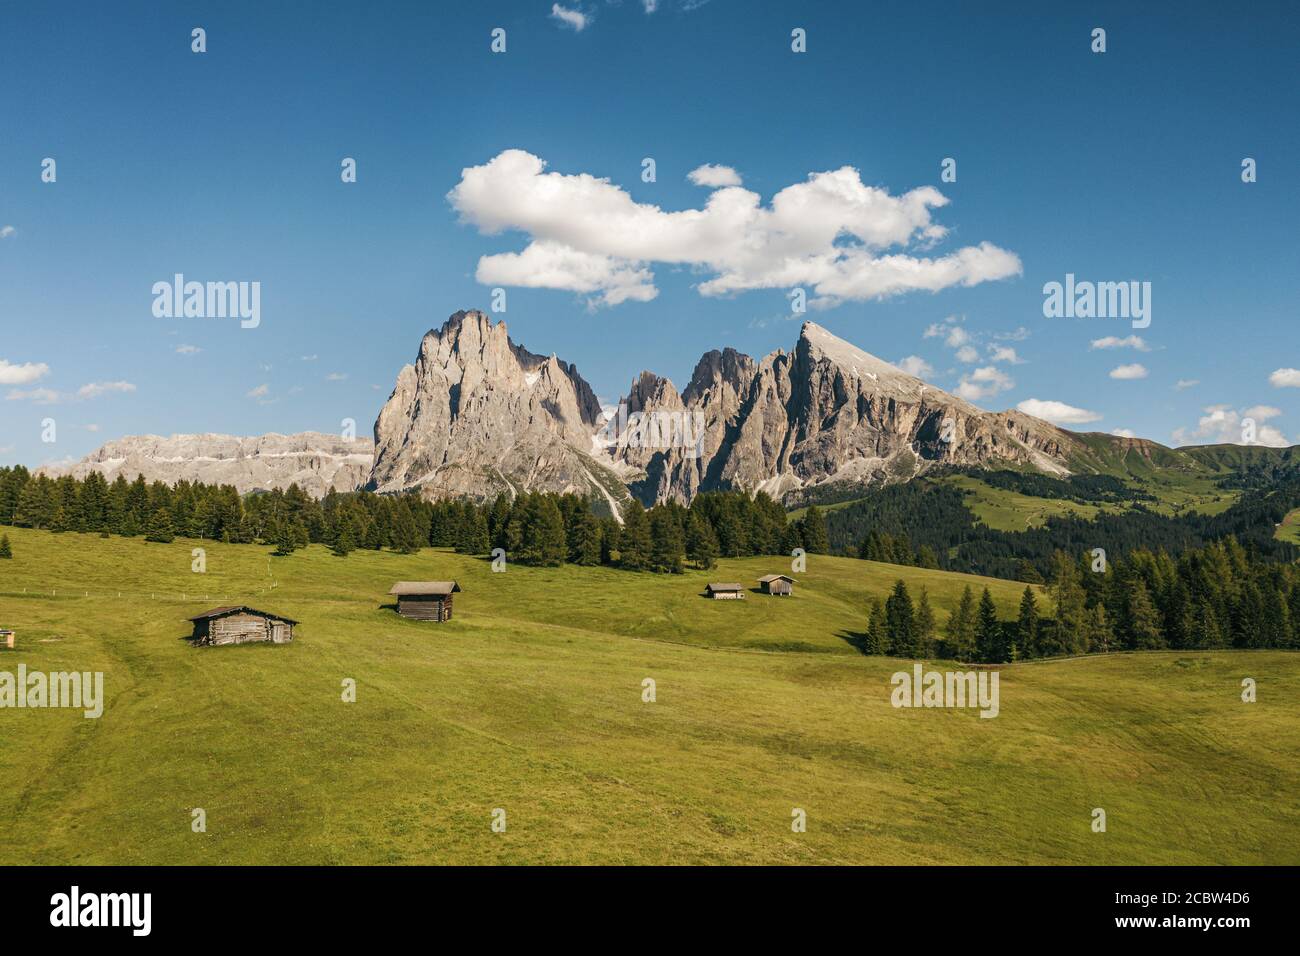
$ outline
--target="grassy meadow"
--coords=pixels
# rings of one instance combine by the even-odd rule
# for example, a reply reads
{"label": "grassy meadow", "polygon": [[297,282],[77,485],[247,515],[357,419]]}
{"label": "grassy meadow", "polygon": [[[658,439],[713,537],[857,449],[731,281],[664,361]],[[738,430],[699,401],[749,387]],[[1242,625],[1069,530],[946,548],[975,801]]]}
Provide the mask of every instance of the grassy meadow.
{"label": "grassy meadow", "polygon": [[[925,584],[941,623],[967,583],[990,587],[1003,617],[1013,617],[1023,584],[813,555],[789,600],[749,594],[744,602],[708,602],[702,584],[788,570],[777,558],[724,560],[714,572],[666,576],[590,568],[492,570],[486,561],[428,549],[414,556],[359,551],[342,560],[318,545],[281,559],[266,548],[181,540],[168,544],[7,528],[16,557],[0,563],[0,626],[17,630],[18,647],[0,654],[0,671],[103,671],[107,703],[98,721],[71,710],[0,708],[0,863],[470,863],[998,863],[1167,864],[1300,863],[1300,656],[1280,651],[1171,652],[1003,666],[999,717],[981,720],[975,710],[893,709],[889,676],[911,662],[862,657],[848,641],[865,627],[867,602],[904,577],[912,591]],[[187,618],[212,606],[245,603],[301,621],[291,645],[192,648]],[[458,579],[454,621],[442,625],[401,620],[388,606],[395,579]],[[1258,680],[1259,703],[1240,702],[1242,677]],[[207,573],[191,572],[192,547],[207,549]],[[1090,831],[1094,807],[1107,810],[1107,833]],[[807,812],[807,833],[791,832],[792,808]],[[206,833],[190,829],[195,807],[206,811]],[[345,678],[356,680],[356,703],[340,699]],[[656,681],[656,701],[642,702],[643,679]],[[506,832],[492,832],[495,808],[506,810]]]}

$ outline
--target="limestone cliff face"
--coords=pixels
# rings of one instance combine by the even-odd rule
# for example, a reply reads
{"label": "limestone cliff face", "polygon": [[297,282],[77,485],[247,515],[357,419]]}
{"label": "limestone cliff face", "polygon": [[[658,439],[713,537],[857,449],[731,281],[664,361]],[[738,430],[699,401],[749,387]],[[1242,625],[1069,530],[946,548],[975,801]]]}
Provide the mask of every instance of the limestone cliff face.
{"label": "limestone cliff face", "polygon": [[[702,355],[682,392],[668,379],[647,371],[635,378],[617,411],[602,410],[590,387],[567,362],[530,353],[510,340],[505,326],[478,312],[460,312],[423,338],[416,362],[404,368],[375,425],[375,462],[368,486],[382,492],[417,490],[430,497],[490,498],[501,492],[541,490],[592,495],[612,509],[631,493],[647,504],[667,500],[687,502],[703,491],[723,489],[763,490],[790,505],[839,485],[870,486],[910,479],[940,464],[996,468],[1022,466],[1063,475],[1095,453],[1076,435],[1017,411],[985,412],[806,322],[792,352],[778,350],[757,361],[731,348]],[[1111,442],[1109,436],[1092,436],[1093,444]]]}
{"label": "limestone cliff face", "polygon": [[669,500],[688,501],[701,490],[732,488],[766,492],[790,504],[819,487],[837,482],[869,485],[909,479],[940,463],[980,467],[1026,464],[1050,473],[1067,473],[1069,460],[1082,447],[1072,435],[1048,423],[1014,411],[991,414],[928,384],[840,339],[813,323],[805,323],[793,353],[775,352],[757,362],[733,350],[707,353],[698,363],[688,386],[679,398],[669,381],[657,378],[654,390],[646,391],[644,374],[628,397],[628,406],[651,416],[658,410],[702,416],[705,431],[697,449],[618,447],[614,458],[623,467],[633,493],[647,502]]}
{"label": "limestone cliff face", "polygon": [[96,470],[111,482],[120,474],[130,481],[142,474],[147,482],[161,481],[169,485],[181,480],[234,486],[241,494],[261,490],[286,489],[294,483],[312,497],[323,497],[329,490],[354,491],[367,481],[373,462],[373,446],[368,438],[345,440],[339,436],[312,432],[288,435],[270,434],[250,438],[219,434],[185,434],[162,437],[153,435],[129,436],[109,442],[75,464],[40,469],[53,477],[68,473],[79,479]]}
{"label": "limestone cliff face", "polygon": [[442,327],[425,334],[415,363],[404,367],[374,426],[376,457],[368,486],[382,493],[416,490],[430,498],[463,497],[486,500],[500,494],[535,490],[594,494],[602,498],[626,496],[617,478],[593,458],[593,441],[602,412],[594,393],[575,368],[553,356],[536,355],[510,341],[504,321],[495,325],[485,313],[470,311],[453,314]]}

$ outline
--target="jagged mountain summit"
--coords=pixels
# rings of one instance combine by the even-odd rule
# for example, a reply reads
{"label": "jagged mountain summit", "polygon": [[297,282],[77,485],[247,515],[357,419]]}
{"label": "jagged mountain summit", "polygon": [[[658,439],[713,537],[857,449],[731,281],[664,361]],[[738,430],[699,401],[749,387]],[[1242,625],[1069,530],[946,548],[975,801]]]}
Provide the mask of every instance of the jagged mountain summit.
{"label": "jagged mountain summit", "polygon": [[219,434],[180,434],[164,437],[153,435],[129,436],[109,442],[78,462],[65,466],[48,466],[38,471],[53,477],[68,473],[79,479],[96,470],[110,482],[120,475],[131,481],[141,474],[148,483],[157,480],[170,484],[183,480],[233,486],[241,493],[285,489],[295,484],[312,497],[322,497],[329,491],[354,491],[367,481],[373,462],[373,446],[368,438],[345,439],[337,435],[309,432],[288,435],[268,434],[251,438]]}
{"label": "jagged mountain summit", "polygon": [[501,493],[537,490],[595,495],[615,507],[627,491],[609,467],[593,458],[592,437],[600,427],[601,409],[593,390],[574,367],[558,359],[534,354],[510,341],[504,321],[496,324],[481,311],[461,311],[424,336],[415,363],[402,368],[393,391],[380,413],[374,427],[376,458],[368,487],[380,492],[417,491],[429,497],[468,497],[485,501]]}
{"label": "jagged mountain summit", "polygon": [[617,412],[602,410],[591,388],[570,363],[532,353],[511,341],[504,322],[494,324],[484,312],[459,312],[424,337],[415,363],[404,367],[375,425],[376,459],[368,486],[383,493],[416,490],[427,496],[487,499],[500,493],[539,490],[593,495],[614,509],[629,492],[648,504],[668,500],[688,502],[701,491],[724,489],[763,490],[789,504],[820,494],[907,480],[940,465],[986,468],[1021,467],[1058,475],[1102,470],[1129,456],[1177,466],[1177,453],[1149,441],[1070,432],[1018,411],[988,412],[914,377],[807,321],[792,352],[778,350],[758,360],[730,348],[706,353],[696,365],[688,386],[680,393],[669,379],[644,371],[633,382]]}

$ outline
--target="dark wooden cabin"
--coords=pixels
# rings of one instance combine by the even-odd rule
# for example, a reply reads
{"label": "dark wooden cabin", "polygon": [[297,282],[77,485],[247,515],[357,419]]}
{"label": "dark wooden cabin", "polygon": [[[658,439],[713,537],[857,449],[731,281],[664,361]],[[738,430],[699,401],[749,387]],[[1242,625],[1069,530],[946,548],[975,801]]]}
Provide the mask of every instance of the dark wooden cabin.
{"label": "dark wooden cabin", "polygon": [[706,587],[706,593],[709,598],[716,600],[743,599],[745,595],[742,585],[738,583],[708,583]]}
{"label": "dark wooden cabin", "polygon": [[398,598],[398,612],[401,616],[417,620],[440,622],[451,620],[453,608],[453,594],[462,590],[456,581],[430,581],[428,582],[397,582],[388,593]]}
{"label": "dark wooden cabin", "polygon": [[778,574],[764,576],[758,579],[760,589],[763,593],[771,595],[791,596],[794,579],[786,575]]}
{"label": "dark wooden cabin", "polygon": [[293,639],[293,628],[298,622],[289,618],[243,606],[229,606],[216,608],[191,618],[194,628],[191,640],[195,645],[223,645],[253,642],[288,643]]}

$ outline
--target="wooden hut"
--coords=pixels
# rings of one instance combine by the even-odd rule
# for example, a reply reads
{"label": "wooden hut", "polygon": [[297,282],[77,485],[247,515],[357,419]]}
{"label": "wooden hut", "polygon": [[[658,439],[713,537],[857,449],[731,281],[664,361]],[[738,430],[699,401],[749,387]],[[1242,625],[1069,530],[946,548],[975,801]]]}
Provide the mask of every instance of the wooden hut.
{"label": "wooden hut", "polygon": [[781,596],[791,596],[794,579],[786,575],[780,574],[770,574],[758,579],[760,590],[765,594]]}
{"label": "wooden hut", "polygon": [[714,600],[744,599],[745,595],[742,585],[738,583],[710,583],[706,585],[706,595]]}
{"label": "wooden hut", "polygon": [[398,598],[398,612],[401,616],[417,620],[440,622],[451,620],[453,608],[453,594],[462,590],[456,581],[430,581],[428,582],[397,582],[388,593]]}
{"label": "wooden hut", "polygon": [[8,649],[13,649],[15,645],[16,633],[10,629],[0,629],[0,647],[4,647]]}
{"label": "wooden hut", "polygon": [[293,637],[293,628],[298,622],[289,618],[243,606],[229,606],[216,608],[191,618],[194,628],[191,640],[195,645],[220,645],[262,642],[281,644],[290,642]]}

